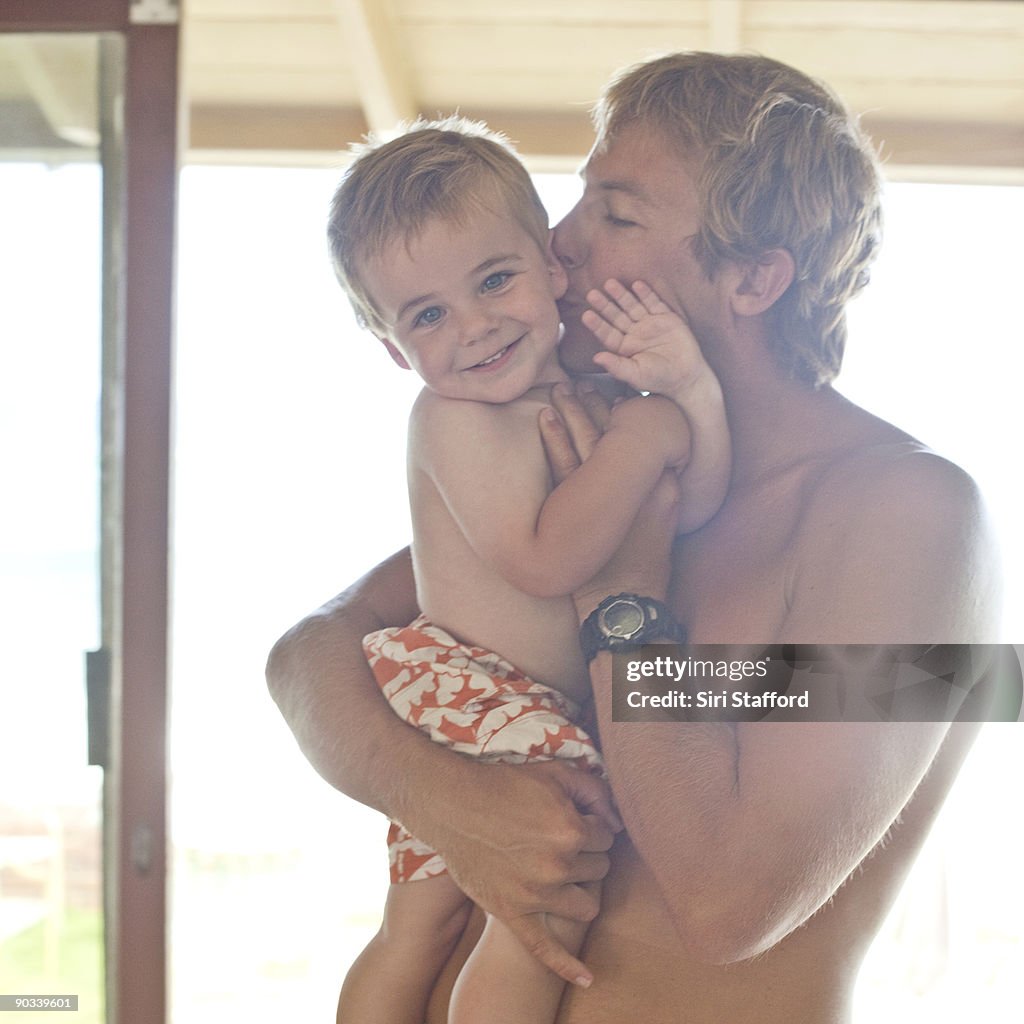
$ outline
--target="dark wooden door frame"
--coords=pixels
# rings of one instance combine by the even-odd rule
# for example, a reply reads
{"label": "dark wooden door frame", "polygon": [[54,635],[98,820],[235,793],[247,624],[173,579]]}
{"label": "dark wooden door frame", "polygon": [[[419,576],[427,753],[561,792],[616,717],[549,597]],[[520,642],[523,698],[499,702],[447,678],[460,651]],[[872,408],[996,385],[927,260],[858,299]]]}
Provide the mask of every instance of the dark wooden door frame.
{"label": "dark wooden door frame", "polygon": [[112,510],[121,534],[115,558],[110,737],[105,798],[106,835],[107,1024],[166,1024],[166,969],[168,602],[170,403],[179,122],[177,2],[170,0],[5,0],[0,7],[0,32],[115,32],[124,39],[124,102],[120,256],[113,271],[119,278],[122,387],[118,389],[118,431],[104,443],[114,445],[119,469],[119,508]]}

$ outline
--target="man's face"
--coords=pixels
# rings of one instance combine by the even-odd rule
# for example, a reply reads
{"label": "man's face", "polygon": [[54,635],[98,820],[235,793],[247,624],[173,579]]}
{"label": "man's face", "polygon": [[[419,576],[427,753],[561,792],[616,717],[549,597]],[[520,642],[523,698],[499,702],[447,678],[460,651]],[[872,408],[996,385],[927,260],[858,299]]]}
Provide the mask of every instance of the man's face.
{"label": "man's face", "polygon": [[566,329],[560,348],[561,363],[571,372],[594,372],[591,357],[601,345],[580,320],[589,289],[600,288],[612,277],[629,286],[639,279],[650,285],[672,309],[687,318],[700,339],[698,328],[710,283],[692,253],[692,243],[699,226],[698,202],[689,165],[653,133],[638,126],[622,130],[603,152],[592,152],[582,172],[586,190],[578,203],[555,229],[554,249],[569,274],[569,288],[558,305]]}

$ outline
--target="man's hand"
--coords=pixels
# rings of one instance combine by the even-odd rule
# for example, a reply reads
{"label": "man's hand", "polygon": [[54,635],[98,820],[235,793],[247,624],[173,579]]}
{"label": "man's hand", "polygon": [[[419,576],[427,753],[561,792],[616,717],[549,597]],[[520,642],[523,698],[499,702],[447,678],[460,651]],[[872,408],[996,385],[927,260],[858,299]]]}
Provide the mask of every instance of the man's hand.
{"label": "man's hand", "polygon": [[602,880],[610,867],[608,853],[616,833],[623,827],[602,779],[559,761],[519,766],[479,763],[464,759],[452,798],[438,801],[437,818],[403,822],[416,834],[442,852],[453,879],[474,902],[506,924],[524,946],[567,983],[589,984],[592,974],[548,932],[545,913],[583,922],[592,921],[599,911],[598,898],[585,884]]}

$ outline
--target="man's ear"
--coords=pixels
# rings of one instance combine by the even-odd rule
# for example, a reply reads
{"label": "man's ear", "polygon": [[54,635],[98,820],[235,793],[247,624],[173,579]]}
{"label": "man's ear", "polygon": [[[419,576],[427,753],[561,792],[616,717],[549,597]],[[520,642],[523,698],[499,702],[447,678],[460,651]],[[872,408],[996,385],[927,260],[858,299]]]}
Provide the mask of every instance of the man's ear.
{"label": "man's ear", "polygon": [[563,297],[568,288],[568,279],[566,269],[556,255],[553,248],[554,230],[549,230],[547,247],[545,255],[549,274],[552,282],[552,293],[556,300]]}
{"label": "man's ear", "polygon": [[747,317],[756,316],[768,310],[786,291],[795,278],[795,263],[789,250],[780,248],[767,251],[754,260],[735,266],[736,280],[731,296],[731,303],[734,314]]}
{"label": "man's ear", "polygon": [[378,339],[384,346],[394,362],[400,367],[407,370],[411,369],[410,365],[403,354],[393,342],[386,338],[378,336]]}

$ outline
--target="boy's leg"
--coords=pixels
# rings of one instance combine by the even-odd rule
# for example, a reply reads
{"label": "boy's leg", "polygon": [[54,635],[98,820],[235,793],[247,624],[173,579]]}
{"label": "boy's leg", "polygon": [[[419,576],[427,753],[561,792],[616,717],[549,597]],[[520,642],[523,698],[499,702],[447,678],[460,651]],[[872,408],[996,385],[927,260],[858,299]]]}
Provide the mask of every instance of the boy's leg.
{"label": "boy's leg", "polygon": [[337,1010],[337,1024],[423,1024],[428,999],[435,980],[454,949],[469,917],[471,904],[447,873],[420,881],[392,884],[389,889],[382,926],[351,967],[344,981]]}
{"label": "boy's leg", "polygon": [[[448,1024],[554,1024],[566,983],[536,959],[501,922],[489,916],[483,933],[457,980],[453,993],[449,1013]],[[547,926],[553,935],[573,955],[579,955],[589,925],[548,915]],[[599,882],[590,884],[599,890]]]}

